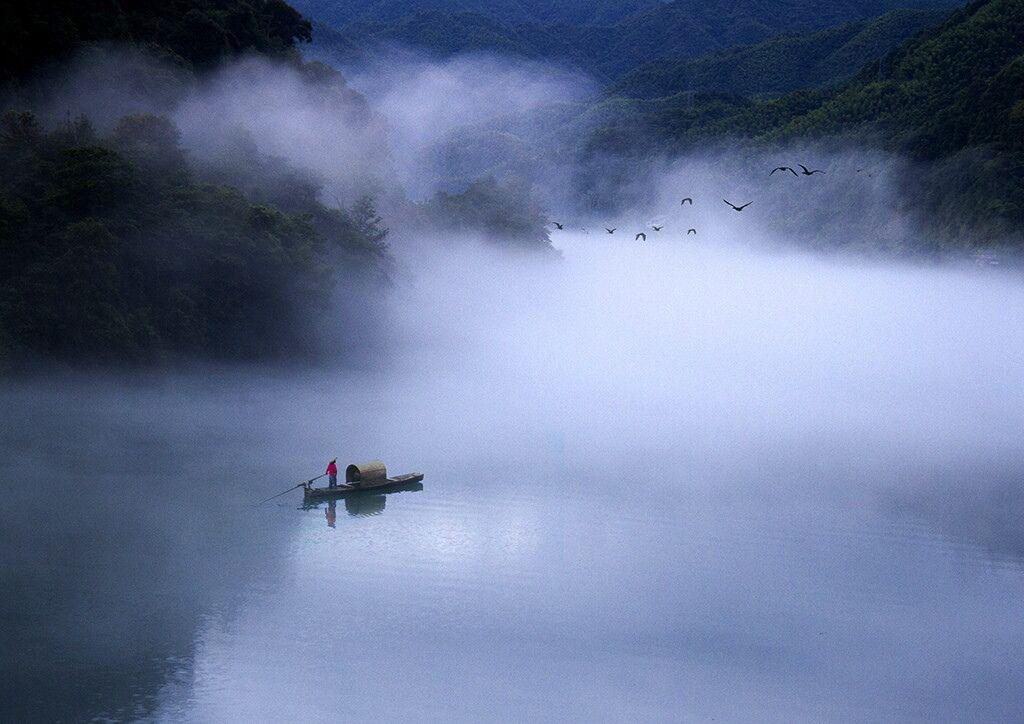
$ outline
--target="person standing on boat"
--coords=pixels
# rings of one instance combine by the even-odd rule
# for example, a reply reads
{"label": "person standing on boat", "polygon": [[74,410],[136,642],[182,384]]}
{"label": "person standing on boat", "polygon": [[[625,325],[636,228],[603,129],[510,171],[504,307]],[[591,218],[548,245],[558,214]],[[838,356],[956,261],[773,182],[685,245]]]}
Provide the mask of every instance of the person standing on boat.
{"label": "person standing on boat", "polygon": [[333,488],[337,487],[337,477],[338,469],[336,463],[336,458],[335,460],[330,461],[325,472],[329,477],[329,488]]}

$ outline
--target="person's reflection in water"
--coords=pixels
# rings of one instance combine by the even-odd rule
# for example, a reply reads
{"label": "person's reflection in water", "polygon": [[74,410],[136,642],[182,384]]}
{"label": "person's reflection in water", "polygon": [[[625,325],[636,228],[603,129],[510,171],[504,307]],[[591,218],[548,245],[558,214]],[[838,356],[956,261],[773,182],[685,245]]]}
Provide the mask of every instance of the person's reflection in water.
{"label": "person's reflection in water", "polygon": [[328,503],[325,513],[327,524],[329,528],[335,528],[336,520],[336,501],[331,499]]}

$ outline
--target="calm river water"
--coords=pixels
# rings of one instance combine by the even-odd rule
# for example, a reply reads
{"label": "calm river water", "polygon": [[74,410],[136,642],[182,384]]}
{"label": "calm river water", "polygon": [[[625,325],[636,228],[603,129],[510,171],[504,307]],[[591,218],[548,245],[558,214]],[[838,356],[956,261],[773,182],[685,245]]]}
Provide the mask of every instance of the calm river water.
{"label": "calm river water", "polygon": [[[78,377],[5,386],[0,444],[3,630],[1,719],[207,721],[457,720],[1016,721],[1024,720],[1024,443],[1024,283],[968,269],[890,269],[736,251],[647,252],[639,257],[580,245],[556,269],[512,270],[483,253],[463,262],[480,265],[479,284],[456,284],[459,270],[446,261],[414,285],[395,313],[395,345],[373,372],[259,374],[236,371],[131,379]],[[424,471],[424,489],[303,509],[298,491],[258,507],[254,502],[319,472],[330,457],[381,457],[393,473]]]}

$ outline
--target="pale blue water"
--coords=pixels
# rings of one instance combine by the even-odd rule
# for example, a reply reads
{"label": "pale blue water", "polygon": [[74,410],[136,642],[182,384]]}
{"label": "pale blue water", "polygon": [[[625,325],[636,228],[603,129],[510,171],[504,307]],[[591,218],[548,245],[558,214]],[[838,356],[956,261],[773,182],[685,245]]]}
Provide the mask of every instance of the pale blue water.
{"label": "pale blue water", "polygon": [[[385,373],[211,374],[125,381],[64,379],[48,385],[11,383],[3,392],[2,475],[2,720],[313,721],[359,720],[1016,721],[1024,719],[1024,616],[1024,463],[1019,442],[1021,358],[1014,284],[967,293],[967,277],[940,271],[910,285],[891,277],[873,285],[869,313],[845,305],[847,292],[873,271],[828,281],[829,308],[809,280],[802,289],[819,315],[784,316],[794,297],[767,303],[750,279],[723,279],[746,289],[758,302],[732,306],[704,296],[700,316],[687,317],[689,293],[645,316],[609,303],[618,292],[605,288],[598,315],[506,313],[483,305],[475,313],[505,320],[455,356],[444,331],[398,368]],[[324,505],[303,511],[298,492],[259,507],[254,502],[315,473],[332,457],[382,456],[394,473],[423,471],[425,489],[337,505],[332,528]],[[651,314],[675,316],[704,334],[618,334],[624,329],[652,329]],[[891,299],[913,300],[926,287],[950,301],[895,309]],[[545,305],[567,291],[542,286],[529,297]],[[438,320],[455,313],[419,288]],[[976,321],[993,308],[1005,315],[981,329]],[[905,336],[892,348],[879,340],[896,329]],[[776,345],[760,352],[756,336],[770,333]],[[750,319],[749,334],[720,321]],[[688,267],[714,268],[710,258],[689,259]],[[549,326],[564,345],[543,344]],[[829,354],[805,362],[827,339]]]}

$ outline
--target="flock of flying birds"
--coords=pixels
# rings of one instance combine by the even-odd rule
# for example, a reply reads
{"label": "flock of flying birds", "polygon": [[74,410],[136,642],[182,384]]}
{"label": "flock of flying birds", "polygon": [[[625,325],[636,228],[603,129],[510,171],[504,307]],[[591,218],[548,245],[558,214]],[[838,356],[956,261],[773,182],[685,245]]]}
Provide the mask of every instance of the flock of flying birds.
{"label": "flock of flying birds", "polygon": [[[776,172],[791,173],[796,177],[805,176],[809,177],[818,174],[824,174],[825,171],[818,169],[811,169],[801,164],[797,164],[801,170],[800,172],[789,166],[777,166],[768,175],[773,176]],[[742,212],[754,202],[748,202],[739,206],[727,200],[723,199],[724,203],[737,212]],[[647,241],[647,233],[643,231],[635,235],[635,241]],[[681,200],[682,207],[688,204],[692,206],[694,202],[690,196]],[[551,221],[558,231],[564,230],[566,225],[555,221]],[[661,232],[665,225],[652,225],[651,229],[656,232]],[[610,235],[614,235],[618,229],[614,228],[604,227],[606,232]],[[697,228],[690,228],[686,231],[688,236],[697,234]],[[588,233],[586,228],[582,228],[584,233]],[[859,173],[865,169],[857,169]]]}

